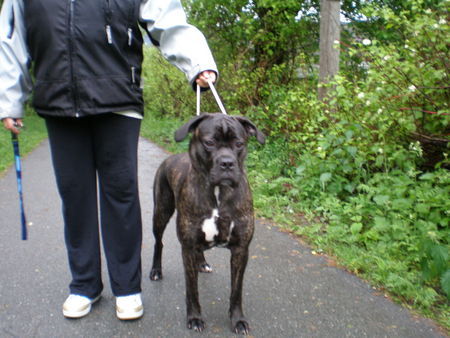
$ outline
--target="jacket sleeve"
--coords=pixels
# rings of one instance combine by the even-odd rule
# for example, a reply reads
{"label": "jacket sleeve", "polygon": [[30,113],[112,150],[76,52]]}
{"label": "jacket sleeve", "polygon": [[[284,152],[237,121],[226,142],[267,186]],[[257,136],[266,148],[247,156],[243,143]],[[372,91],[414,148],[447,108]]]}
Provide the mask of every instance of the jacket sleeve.
{"label": "jacket sleeve", "polygon": [[171,63],[185,73],[191,85],[193,85],[196,78],[202,71],[211,70],[218,73],[214,59],[203,34],[195,27],[187,23],[186,19],[186,15],[179,0],[141,0],[140,16],[142,21],[146,24],[147,30],[153,43],[159,48],[163,56]]}
{"label": "jacket sleeve", "polygon": [[31,91],[32,85],[31,77],[29,71],[29,66],[30,60],[25,40],[25,29],[23,19],[23,0],[5,0],[2,7],[0,15],[0,120],[7,117],[16,118],[23,118],[23,106]]}

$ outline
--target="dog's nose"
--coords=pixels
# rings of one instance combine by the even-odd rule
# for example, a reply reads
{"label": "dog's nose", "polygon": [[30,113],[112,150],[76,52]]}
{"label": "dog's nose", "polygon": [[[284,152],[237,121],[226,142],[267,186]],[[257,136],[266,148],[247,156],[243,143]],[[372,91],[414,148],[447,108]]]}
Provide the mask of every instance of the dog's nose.
{"label": "dog's nose", "polygon": [[220,161],[220,168],[225,171],[229,170],[233,170],[233,169],[235,165],[235,161],[233,159],[229,158],[222,158]]}

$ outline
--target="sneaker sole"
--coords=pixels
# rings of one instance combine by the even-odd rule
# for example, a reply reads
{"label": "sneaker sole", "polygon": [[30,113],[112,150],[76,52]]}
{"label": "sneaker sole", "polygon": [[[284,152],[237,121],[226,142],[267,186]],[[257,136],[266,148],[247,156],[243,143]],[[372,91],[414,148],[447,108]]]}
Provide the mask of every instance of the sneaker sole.
{"label": "sneaker sole", "polygon": [[98,296],[92,300],[90,305],[84,310],[82,311],[78,311],[74,312],[65,310],[63,308],[63,313],[64,317],[74,319],[83,317],[90,313],[90,312],[92,308],[92,304],[96,303],[100,298],[101,297],[100,295]]}
{"label": "sneaker sole", "polygon": [[137,311],[129,312],[119,312],[116,308],[116,312],[117,318],[119,318],[121,320],[133,320],[141,318],[143,316],[144,310],[142,306],[141,309]]}

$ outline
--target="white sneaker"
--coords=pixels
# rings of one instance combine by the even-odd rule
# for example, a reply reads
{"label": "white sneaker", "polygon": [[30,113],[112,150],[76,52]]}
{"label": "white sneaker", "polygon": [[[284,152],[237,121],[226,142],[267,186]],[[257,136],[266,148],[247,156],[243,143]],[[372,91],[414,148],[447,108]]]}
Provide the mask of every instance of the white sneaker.
{"label": "white sneaker", "polygon": [[122,296],[116,297],[116,314],[119,319],[124,320],[128,320],[137,319],[142,317],[144,311],[141,297],[141,293],[133,294],[134,295]]}
{"label": "white sneaker", "polygon": [[85,296],[73,294],[70,294],[66,300],[63,305],[63,316],[70,318],[80,318],[88,314],[91,310],[92,304],[100,299],[100,295],[93,299],[91,299]]}

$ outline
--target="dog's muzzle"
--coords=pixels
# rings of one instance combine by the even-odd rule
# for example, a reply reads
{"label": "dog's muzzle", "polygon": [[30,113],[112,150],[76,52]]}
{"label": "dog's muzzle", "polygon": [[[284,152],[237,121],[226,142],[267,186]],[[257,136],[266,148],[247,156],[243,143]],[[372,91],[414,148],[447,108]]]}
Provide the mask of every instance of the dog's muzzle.
{"label": "dog's muzzle", "polygon": [[239,166],[236,157],[229,154],[223,154],[218,156],[214,159],[214,163],[213,167],[211,171],[211,180],[214,185],[225,185],[232,186],[236,185],[241,176]]}

